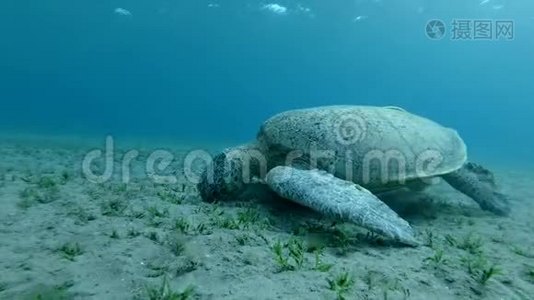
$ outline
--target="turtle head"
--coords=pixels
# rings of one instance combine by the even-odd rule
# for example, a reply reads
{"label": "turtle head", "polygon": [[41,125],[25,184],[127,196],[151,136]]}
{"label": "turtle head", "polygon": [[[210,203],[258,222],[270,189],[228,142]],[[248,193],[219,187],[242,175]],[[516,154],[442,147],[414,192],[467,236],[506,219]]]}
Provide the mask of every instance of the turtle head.
{"label": "turtle head", "polygon": [[203,200],[208,202],[212,202],[220,200],[225,200],[233,196],[235,196],[256,178],[266,173],[266,160],[262,153],[253,144],[230,148],[215,156],[202,173],[200,180],[197,187]]}
{"label": "turtle head", "polygon": [[200,180],[197,187],[203,200],[208,202],[212,202],[223,199],[231,195],[242,187],[240,183],[239,176],[238,174],[241,169],[237,161],[230,160],[226,152],[218,154],[202,173]]}

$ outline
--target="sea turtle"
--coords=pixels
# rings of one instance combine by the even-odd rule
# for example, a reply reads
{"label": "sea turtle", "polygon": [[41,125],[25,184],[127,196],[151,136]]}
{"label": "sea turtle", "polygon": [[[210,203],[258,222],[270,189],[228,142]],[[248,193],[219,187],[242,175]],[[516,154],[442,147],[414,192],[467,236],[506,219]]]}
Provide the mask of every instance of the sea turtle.
{"label": "sea turtle", "polygon": [[440,177],[456,189],[475,200],[481,208],[503,216],[509,213],[508,199],[499,190],[490,171],[479,165],[467,161],[466,146],[456,131],[442,126],[430,120],[396,107],[352,106],[324,106],[283,112],[272,117],[263,124],[254,142],[228,149],[217,155],[202,174],[198,187],[203,200],[212,201],[233,195],[254,183],[264,184],[281,197],[298,203],[324,214],[354,223],[406,245],[417,245],[413,230],[409,224],[375,195],[400,188],[420,190]]}

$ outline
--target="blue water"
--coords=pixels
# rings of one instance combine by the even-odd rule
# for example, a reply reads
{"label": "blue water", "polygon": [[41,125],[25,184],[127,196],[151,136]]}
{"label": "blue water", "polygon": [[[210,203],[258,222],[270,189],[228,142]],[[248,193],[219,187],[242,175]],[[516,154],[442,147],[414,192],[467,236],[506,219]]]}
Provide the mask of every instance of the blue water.
{"label": "blue water", "polygon": [[[260,122],[274,113],[293,108],[332,104],[396,105],[457,129],[467,142],[473,156],[495,158],[504,161],[530,161],[533,152],[534,78],[534,3],[530,1],[468,1],[464,0],[418,1],[272,1],[287,10],[281,14],[263,7],[270,1],[238,0],[218,1],[188,0],[114,1],[4,0],[0,5],[0,131],[45,134],[117,135],[163,137],[181,140],[241,142],[254,137]],[[514,20],[515,39],[493,41],[451,40],[452,19]],[[426,23],[432,19],[442,19],[448,27],[443,40],[431,40],[425,34]],[[127,15],[114,12],[117,7],[132,13]]]}

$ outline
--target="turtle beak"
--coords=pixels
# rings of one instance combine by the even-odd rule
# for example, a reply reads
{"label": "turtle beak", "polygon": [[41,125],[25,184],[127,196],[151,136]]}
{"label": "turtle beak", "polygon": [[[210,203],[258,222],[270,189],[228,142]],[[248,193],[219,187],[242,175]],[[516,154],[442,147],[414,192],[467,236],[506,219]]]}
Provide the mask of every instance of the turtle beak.
{"label": "turtle beak", "polygon": [[209,166],[203,171],[198,184],[197,183],[197,188],[200,194],[203,201],[210,202],[214,202],[218,200],[224,193],[225,187],[224,183],[223,176],[220,172],[216,172],[221,169],[217,167],[222,159],[224,165],[224,160],[225,158],[223,154],[219,154]]}
{"label": "turtle beak", "polygon": [[217,198],[218,193],[220,192],[217,188],[217,186],[208,182],[208,180],[207,171],[204,171],[201,176],[201,181],[197,184],[197,188],[200,194],[203,201],[210,202],[215,202]]}
{"label": "turtle beak", "polygon": [[505,194],[498,192],[493,192],[493,196],[492,201],[488,201],[484,203],[480,203],[481,208],[485,210],[487,210],[497,215],[502,216],[507,216],[510,214],[511,210],[509,203],[509,198]]}

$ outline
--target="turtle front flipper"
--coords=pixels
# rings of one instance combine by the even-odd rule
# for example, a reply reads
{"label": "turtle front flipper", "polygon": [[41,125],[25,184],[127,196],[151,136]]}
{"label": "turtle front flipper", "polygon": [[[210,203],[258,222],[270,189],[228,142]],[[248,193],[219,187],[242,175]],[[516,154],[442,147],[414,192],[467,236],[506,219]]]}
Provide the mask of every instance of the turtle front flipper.
{"label": "turtle front flipper", "polygon": [[413,230],[410,225],[374,195],[359,185],[337,178],[330,174],[319,170],[304,170],[283,166],[278,166],[269,171],[266,177],[266,182],[272,190],[282,197],[293,201],[326,215],[357,224],[373,232],[381,234],[403,244],[414,246],[419,245],[415,239]]}
{"label": "turtle front flipper", "polygon": [[477,164],[468,162],[463,167],[456,171],[442,176],[451,186],[476,201],[483,210],[487,210],[499,215],[505,216],[509,214],[510,209],[508,197],[499,191],[492,173],[483,167]]}

